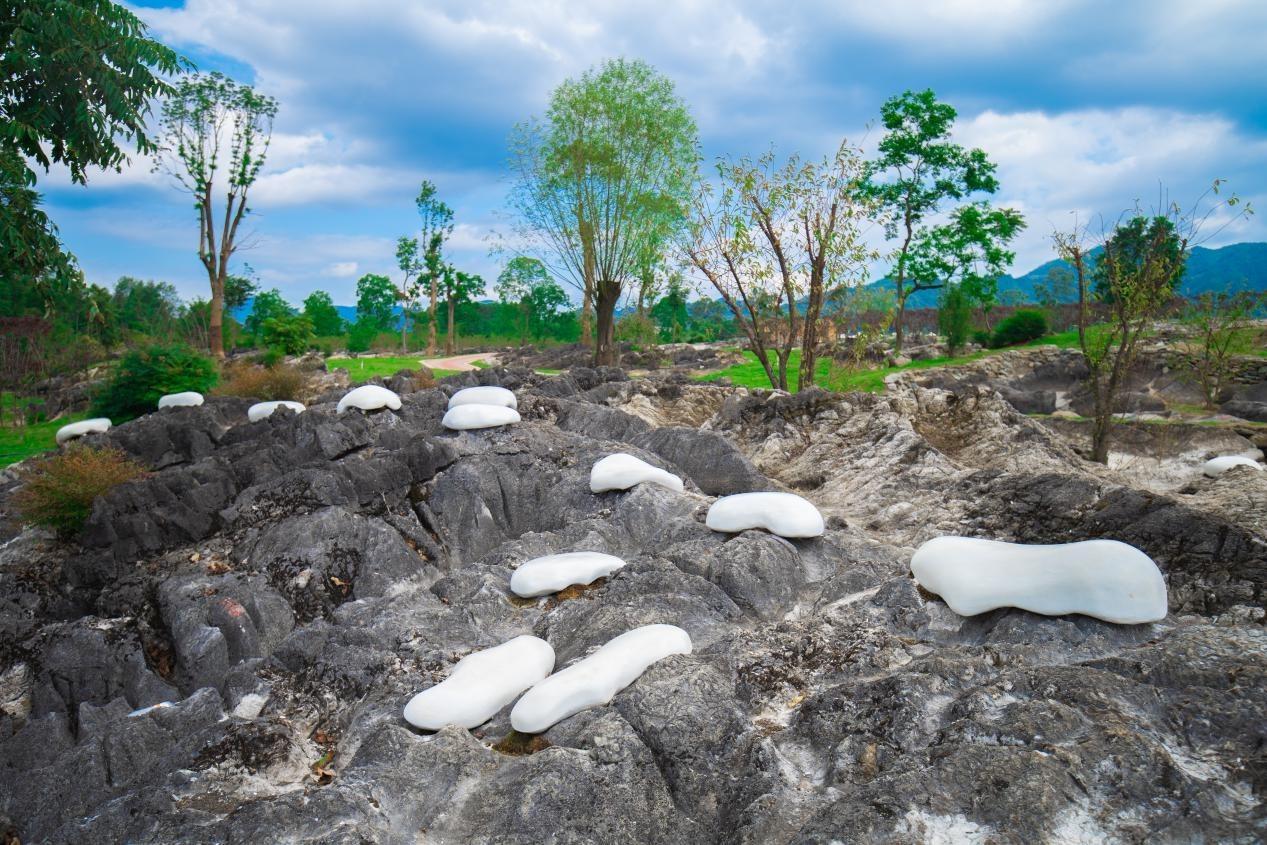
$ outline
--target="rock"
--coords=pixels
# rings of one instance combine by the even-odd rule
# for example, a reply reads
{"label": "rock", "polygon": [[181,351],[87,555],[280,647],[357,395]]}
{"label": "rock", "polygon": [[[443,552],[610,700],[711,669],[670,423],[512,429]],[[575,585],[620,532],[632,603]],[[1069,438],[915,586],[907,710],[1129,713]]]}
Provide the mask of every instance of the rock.
{"label": "rock", "polygon": [[911,570],[920,585],[943,598],[954,611],[967,617],[1002,607],[1017,607],[1046,615],[1084,614],[1119,624],[1137,624],[1162,620],[1167,612],[1166,582],[1152,559],[1134,547],[1112,540],[1093,540],[1057,545],[1025,545],[968,537],[938,537],[923,544],[911,559]]}
{"label": "rock", "polygon": [[511,391],[499,386],[476,386],[462,389],[453,394],[449,399],[447,408],[451,410],[456,407],[470,404],[500,406],[518,410],[518,402],[515,394]]}
{"label": "rock", "polygon": [[615,637],[591,655],[551,676],[530,689],[516,704],[511,713],[511,723],[516,730],[525,733],[540,733],[566,718],[589,708],[606,704],[620,691],[637,679],[654,662],[674,654],[689,654],[692,649],[691,639],[685,631],[675,626],[662,624],[639,627]]}
{"label": "rock", "polygon": [[627,490],[636,485],[645,482],[655,484],[675,492],[681,492],[685,489],[682,480],[674,475],[626,453],[616,453],[602,458],[592,466],[590,477],[590,488],[592,492],[598,493],[616,490]]}
{"label": "rock", "polygon": [[625,566],[625,561],[615,556],[596,552],[581,551],[550,555],[529,560],[516,569],[511,577],[510,588],[516,595],[527,598],[537,597],[557,592],[571,585],[587,585],[600,578],[606,577]]}
{"label": "rock", "polygon": [[821,536],[825,527],[821,514],[810,502],[795,494],[772,492],[757,492],[731,495],[718,500],[709,508],[706,523],[712,530],[733,533],[755,528],[761,528],[783,537],[794,538],[807,538]]}
{"label": "rock", "polygon": [[367,411],[379,410],[385,408],[392,410],[398,410],[402,407],[400,397],[394,392],[378,385],[366,384],[349,391],[337,404],[337,413],[342,414],[350,408],[356,408]]}
{"label": "rock", "polygon": [[195,391],[187,391],[173,394],[168,394],[159,398],[157,405],[158,409],[177,407],[195,407],[204,404],[204,398],[202,394]]}
{"label": "rock", "polygon": [[482,404],[461,404],[446,411],[441,424],[446,428],[454,430],[470,430],[511,425],[522,421],[519,413],[511,407]]}
{"label": "rock", "polygon": [[643,432],[632,436],[628,441],[661,457],[684,472],[704,494],[716,496],[772,489],[770,483],[732,443],[719,433],[711,431],[703,431],[677,426],[670,426]]}
{"label": "rock", "polygon": [[107,432],[111,426],[111,421],[107,418],[91,418],[63,426],[58,429],[55,436],[56,443],[60,445],[86,435]]}
{"label": "rock", "polygon": [[306,408],[301,402],[279,400],[257,403],[251,406],[247,411],[248,421],[255,422],[269,417],[280,408],[287,408],[295,414],[302,413]]}
{"label": "rock", "polygon": [[444,681],[414,696],[404,708],[404,718],[413,726],[428,730],[438,730],[449,724],[469,729],[481,725],[514,700],[525,690],[547,677],[553,669],[555,660],[554,651],[546,641],[530,636],[519,636],[497,646],[467,655],[456,664]]}
{"label": "rock", "polygon": [[1250,467],[1256,470],[1262,470],[1262,466],[1255,460],[1242,456],[1219,456],[1205,462],[1202,467],[1203,474],[1211,478],[1219,476],[1235,467],[1243,466]]}

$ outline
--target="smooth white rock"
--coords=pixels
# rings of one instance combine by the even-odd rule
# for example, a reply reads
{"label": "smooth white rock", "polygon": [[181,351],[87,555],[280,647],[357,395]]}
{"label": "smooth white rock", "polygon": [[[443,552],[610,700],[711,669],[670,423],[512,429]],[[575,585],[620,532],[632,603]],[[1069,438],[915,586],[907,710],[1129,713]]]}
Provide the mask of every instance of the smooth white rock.
{"label": "smooth white rock", "polygon": [[597,493],[614,490],[627,490],[640,483],[645,482],[656,484],[676,492],[682,492],[684,488],[683,481],[677,476],[626,453],[616,453],[602,458],[593,465],[590,476],[590,487],[592,492]]}
{"label": "smooth white rock", "polygon": [[1203,465],[1202,470],[1207,477],[1216,477],[1236,466],[1249,466],[1261,471],[1263,467],[1252,459],[1242,456],[1220,456],[1209,460]]}
{"label": "smooth white rock", "polygon": [[134,710],[128,714],[128,718],[133,718],[148,714],[156,710],[174,706],[174,703],[170,701],[164,701],[156,704]]}
{"label": "smooth white rock", "polygon": [[442,426],[454,430],[472,430],[507,425],[520,422],[521,417],[515,409],[502,406],[474,404],[463,404],[448,410],[442,419]]}
{"label": "smooth white rock", "polygon": [[505,388],[497,386],[479,386],[458,390],[449,400],[446,408],[450,409],[463,405],[490,405],[518,409],[517,396],[511,391]]}
{"label": "smooth white rock", "polygon": [[58,445],[85,435],[103,433],[107,432],[111,426],[111,421],[107,418],[92,418],[64,425],[56,431],[55,439]]}
{"label": "smooth white rock", "polygon": [[732,533],[754,528],[761,528],[786,538],[804,538],[821,536],[824,532],[824,520],[815,506],[805,499],[794,494],[775,492],[756,492],[731,495],[718,499],[709,509],[706,519],[707,528],[717,531]]}
{"label": "smooth white rock", "polygon": [[548,676],[554,667],[555,654],[548,642],[533,636],[523,635],[514,638],[500,645],[471,654],[458,661],[444,681],[417,694],[409,701],[404,710],[404,717],[411,725],[428,730],[438,730],[450,724],[469,729],[478,726],[489,719],[526,689]]}
{"label": "smooth white rock", "polygon": [[612,639],[591,655],[547,678],[534,686],[516,703],[511,713],[511,725],[518,732],[539,733],[568,717],[589,708],[606,704],[621,690],[633,682],[653,663],[671,655],[692,653],[692,643],[686,631],[674,625],[654,624],[633,629]]}
{"label": "smooth white rock", "polygon": [[269,417],[280,407],[287,407],[297,414],[305,412],[305,407],[302,403],[294,401],[279,400],[256,403],[248,409],[248,418],[252,423]]}
{"label": "smooth white rock", "polygon": [[959,615],[971,616],[1001,607],[1017,607],[1047,616],[1080,613],[1114,623],[1133,624],[1162,620],[1167,614],[1167,588],[1162,574],[1150,556],[1132,546],[1115,540],[1095,540],[1053,545],[1024,545],[978,538],[938,537],[923,544],[913,555],[910,567],[919,585],[938,595]]}
{"label": "smooth white rock", "polygon": [[341,414],[350,408],[355,408],[367,411],[371,411],[386,408],[393,410],[398,410],[402,407],[399,395],[384,387],[377,385],[362,385],[348,392],[339,402],[337,406],[337,413]]}
{"label": "smooth white rock", "polygon": [[200,393],[193,391],[187,391],[178,393],[165,395],[160,398],[157,405],[159,409],[170,407],[188,407],[199,406],[204,403],[204,397]]}
{"label": "smooth white rock", "polygon": [[529,598],[551,594],[575,584],[588,584],[601,577],[605,577],[626,565],[626,561],[612,555],[596,552],[582,551],[548,555],[527,561],[514,571],[510,580],[510,589],[518,596]]}

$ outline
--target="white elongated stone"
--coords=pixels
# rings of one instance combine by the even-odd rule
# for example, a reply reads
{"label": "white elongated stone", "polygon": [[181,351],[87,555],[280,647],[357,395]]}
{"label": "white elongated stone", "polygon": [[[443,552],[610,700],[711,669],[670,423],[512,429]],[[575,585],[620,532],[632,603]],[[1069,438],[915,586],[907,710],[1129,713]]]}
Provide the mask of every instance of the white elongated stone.
{"label": "white elongated stone", "polygon": [[477,386],[458,390],[449,400],[446,408],[450,409],[463,405],[490,405],[518,409],[517,398],[513,392],[505,388],[497,386]]}
{"label": "white elongated stone", "polygon": [[1083,614],[1114,623],[1133,624],[1156,621],[1167,616],[1167,588],[1161,572],[1150,557],[1133,546],[1113,540],[1095,540],[1053,545],[1023,545],[978,538],[938,537],[923,544],[912,557],[911,569],[919,585],[940,596],[958,615],[971,616],[1001,607],[1016,607],[1046,615]]}
{"label": "white elongated stone", "polygon": [[248,408],[248,418],[252,423],[269,417],[280,407],[286,407],[298,414],[304,412],[305,406],[299,402],[282,400],[257,403]]}
{"label": "white elongated stone", "polygon": [[193,391],[186,391],[162,396],[158,401],[157,407],[161,409],[169,407],[188,407],[199,406],[204,403],[204,397],[200,393]]}
{"label": "white elongated stone", "polygon": [[616,453],[602,458],[593,465],[590,476],[590,487],[592,492],[597,493],[613,490],[627,490],[640,483],[645,482],[656,484],[676,492],[682,492],[685,486],[680,478],[627,453]]}
{"label": "white elongated stone", "polygon": [[404,710],[404,717],[411,725],[428,730],[438,730],[450,724],[468,729],[476,727],[489,719],[526,689],[548,676],[554,667],[555,655],[549,643],[536,637],[523,634],[500,645],[471,654],[458,661],[444,681],[417,694],[408,702]]}
{"label": "white elongated stone", "polygon": [[1237,466],[1248,466],[1261,471],[1263,467],[1255,461],[1249,458],[1241,456],[1220,456],[1206,461],[1202,468],[1203,473],[1210,477],[1216,477]]}
{"label": "white elongated stone", "polygon": [[503,406],[475,404],[465,404],[454,407],[447,411],[442,419],[442,426],[454,430],[468,430],[494,427],[512,424],[520,422],[521,417],[515,409]]}
{"label": "white elongated stone", "polygon": [[57,444],[61,445],[68,441],[90,434],[105,433],[111,428],[111,421],[107,418],[92,418],[68,424],[59,428],[55,436]]}
{"label": "white elongated stone", "polygon": [[377,385],[362,385],[348,392],[339,402],[337,406],[337,413],[341,414],[351,408],[355,408],[367,411],[371,411],[386,408],[398,411],[401,407],[401,401],[399,395],[384,387]]}
{"label": "white elongated stone", "polygon": [[535,558],[524,563],[511,575],[510,584],[512,592],[521,597],[536,597],[550,594],[576,584],[588,584],[599,578],[608,576],[625,565],[625,561],[618,557],[598,552],[582,551],[556,554]]}
{"label": "white elongated stone", "polygon": [[636,628],[615,637],[589,656],[536,684],[516,703],[511,713],[511,723],[514,730],[526,733],[540,733],[560,721],[583,710],[608,703],[615,694],[633,682],[654,662],[674,654],[690,654],[692,643],[686,631],[674,625],[655,624]]}
{"label": "white elongated stone", "polygon": [[128,718],[133,718],[142,716],[158,710],[174,706],[174,703],[170,701],[163,701],[156,704],[134,710],[128,714]]}
{"label": "white elongated stone", "polygon": [[825,527],[823,517],[814,505],[800,496],[778,492],[755,492],[731,495],[718,499],[709,509],[706,519],[706,526],[713,530],[732,533],[754,528],[761,528],[785,538],[804,538],[822,536]]}

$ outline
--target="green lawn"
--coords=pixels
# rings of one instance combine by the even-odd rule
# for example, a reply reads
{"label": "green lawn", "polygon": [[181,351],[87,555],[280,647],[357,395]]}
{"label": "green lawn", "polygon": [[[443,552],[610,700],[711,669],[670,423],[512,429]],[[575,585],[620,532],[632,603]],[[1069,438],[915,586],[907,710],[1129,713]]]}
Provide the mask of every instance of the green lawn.
{"label": "green lawn", "polygon": [[0,467],[4,467],[40,453],[56,448],[55,435],[58,429],[67,424],[87,418],[88,413],[79,413],[48,422],[43,422],[17,427],[11,427],[6,423],[0,427]]}
{"label": "green lawn", "polygon": [[[348,370],[350,381],[359,384],[375,377],[389,377],[402,369],[418,369],[421,357],[396,356],[387,357],[329,358],[326,362],[328,369],[344,368]],[[436,378],[452,375],[458,372],[453,370],[433,369],[432,371]]]}

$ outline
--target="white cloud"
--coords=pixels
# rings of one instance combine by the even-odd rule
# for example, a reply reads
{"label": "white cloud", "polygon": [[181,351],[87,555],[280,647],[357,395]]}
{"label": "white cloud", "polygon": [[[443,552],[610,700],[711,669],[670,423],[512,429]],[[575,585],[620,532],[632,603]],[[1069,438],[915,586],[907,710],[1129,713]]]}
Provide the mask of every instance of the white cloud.
{"label": "white cloud", "polygon": [[326,275],[338,278],[351,278],[357,276],[358,262],[354,261],[348,261],[344,262],[336,262],[328,266],[326,271]]}
{"label": "white cloud", "polygon": [[250,197],[253,205],[260,208],[329,203],[353,204],[379,201],[389,195],[399,195],[398,199],[406,201],[411,190],[416,190],[416,179],[403,175],[397,170],[369,165],[312,164],[296,166],[284,171],[262,174],[251,190]]}

